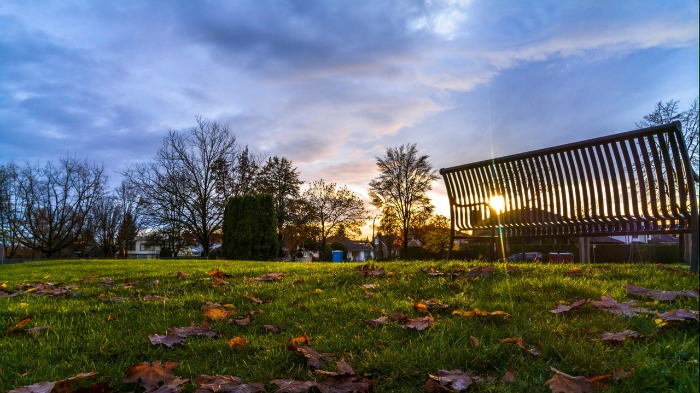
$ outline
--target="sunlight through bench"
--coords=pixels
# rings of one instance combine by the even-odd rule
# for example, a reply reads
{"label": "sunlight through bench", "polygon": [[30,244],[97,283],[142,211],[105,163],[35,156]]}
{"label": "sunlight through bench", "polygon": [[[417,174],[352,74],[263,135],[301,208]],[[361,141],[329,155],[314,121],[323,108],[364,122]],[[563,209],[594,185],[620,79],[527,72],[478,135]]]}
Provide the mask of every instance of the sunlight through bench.
{"label": "sunlight through bench", "polygon": [[687,234],[685,243],[691,243],[684,257],[691,263],[691,271],[697,272],[698,252],[698,203],[696,191],[697,177],[693,172],[679,122],[632,131],[448,168],[439,170],[445,181],[450,204],[451,232],[448,260],[452,254],[455,239],[474,237],[476,233],[498,229],[505,238],[540,237],[579,237],[581,262],[590,262],[590,237],[600,236],[664,234]]}

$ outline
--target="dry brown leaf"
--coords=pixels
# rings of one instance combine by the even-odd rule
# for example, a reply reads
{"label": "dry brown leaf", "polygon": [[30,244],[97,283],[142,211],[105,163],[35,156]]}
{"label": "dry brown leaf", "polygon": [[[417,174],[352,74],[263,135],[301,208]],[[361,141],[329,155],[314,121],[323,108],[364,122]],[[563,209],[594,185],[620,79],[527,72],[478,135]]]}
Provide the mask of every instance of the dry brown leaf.
{"label": "dry brown leaf", "polygon": [[389,317],[385,316],[381,316],[380,318],[374,319],[365,320],[367,323],[374,327],[375,327],[388,324],[389,320]]}
{"label": "dry brown leaf", "polygon": [[364,293],[366,297],[376,297],[378,293],[370,291],[365,291]]}
{"label": "dry brown leaf", "polygon": [[205,375],[201,375],[195,378],[198,389],[195,393],[252,393],[265,392],[264,384],[260,383],[243,383],[241,379],[237,377],[229,375],[217,375],[211,376]]}
{"label": "dry brown leaf", "polygon": [[183,279],[189,279],[193,277],[191,274],[186,273],[179,271],[176,274],[177,277]]}
{"label": "dry brown leaf", "polygon": [[424,273],[425,273],[430,276],[445,276],[445,273],[440,271],[440,270],[432,266],[427,267],[420,270]]}
{"label": "dry brown leaf", "polygon": [[665,291],[661,290],[653,290],[637,286],[632,283],[628,283],[624,287],[628,294],[643,297],[650,297],[659,301],[672,301],[679,297],[685,297],[694,299],[698,298],[698,290]]}
{"label": "dry brown leaf", "polygon": [[170,348],[176,345],[184,345],[184,342],[180,336],[176,334],[161,335],[155,334],[149,334],[148,337],[150,341],[153,345],[162,345]]}
{"label": "dry brown leaf", "polygon": [[522,351],[528,353],[533,356],[539,356],[539,352],[534,348],[527,348],[523,338],[504,338],[506,339],[501,339],[501,342],[506,343],[513,343],[520,347]]}
{"label": "dry brown leaf", "polygon": [[667,267],[661,264],[657,264],[656,267],[658,269],[668,271],[680,276],[694,275],[695,273],[690,272],[690,271],[677,268]]}
{"label": "dry brown leaf", "polygon": [[561,304],[559,305],[554,309],[550,310],[551,313],[557,314],[571,311],[577,309],[590,302],[590,299],[582,299],[576,301],[570,305],[565,305]]}
{"label": "dry brown leaf", "polygon": [[313,381],[308,381],[286,380],[277,379],[269,382],[275,385],[279,388],[274,392],[279,393],[299,393],[314,392],[318,389],[317,382]]}
{"label": "dry brown leaf", "polygon": [[153,295],[149,294],[149,295],[144,296],[144,301],[166,301],[170,300],[166,297],[164,297],[157,295]]}
{"label": "dry brown leaf", "polygon": [[280,325],[271,324],[261,325],[261,329],[269,331],[276,334],[280,333],[285,330],[284,326]]}
{"label": "dry brown leaf", "polygon": [[478,348],[480,345],[480,341],[477,337],[471,336],[470,339],[473,347]]}
{"label": "dry brown leaf", "polygon": [[378,287],[378,285],[376,284],[363,284],[362,287],[364,287],[366,289],[374,289]]}
{"label": "dry brown leaf", "polygon": [[625,330],[620,332],[616,333],[607,332],[603,333],[601,337],[602,341],[613,341],[622,342],[628,338],[633,339],[637,339],[648,338],[648,336],[639,333],[635,331]]}
{"label": "dry brown leaf", "polygon": [[422,331],[428,328],[433,324],[434,320],[431,316],[428,316],[420,318],[407,319],[402,327],[406,329],[414,329],[418,331]]}
{"label": "dry brown leaf", "polygon": [[401,313],[397,311],[390,314],[389,313],[389,317],[391,320],[404,321],[408,319],[408,317],[402,313]]}
{"label": "dry brown leaf", "polygon": [[516,379],[514,373],[514,366],[510,363],[506,372],[500,381],[499,386],[503,386],[506,384],[515,383]]}
{"label": "dry brown leaf", "polygon": [[235,337],[228,341],[228,343],[229,347],[233,349],[243,348],[246,344],[247,343],[247,339],[242,337]]}
{"label": "dry brown leaf", "polygon": [[311,344],[311,340],[305,333],[304,335],[295,337],[291,339],[290,343],[288,346],[289,349],[296,352],[298,344],[302,344],[309,345]]}
{"label": "dry brown leaf", "polygon": [[674,309],[676,310],[671,310],[667,312],[661,313],[657,313],[657,316],[661,319],[666,322],[671,321],[678,321],[680,322],[688,320],[692,320],[699,321],[698,313],[689,309]]}
{"label": "dry brown leaf", "polygon": [[313,348],[309,346],[297,346],[295,351],[303,355],[307,360],[307,366],[314,368],[320,368],[323,361],[330,360],[336,357],[331,353],[321,353],[317,351]]}
{"label": "dry brown leaf", "polygon": [[593,306],[600,309],[604,309],[610,313],[618,315],[633,316],[637,315],[639,313],[649,313],[648,309],[640,307],[635,307],[637,302],[633,300],[623,303],[616,301],[612,296],[606,295],[602,296],[600,301],[592,301],[591,304]]}
{"label": "dry brown leaf", "polygon": [[564,270],[563,274],[571,277],[575,277],[583,275],[583,272],[579,267],[575,266],[570,269],[571,270],[565,271]]}
{"label": "dry brown leaf", "polygon": [[412,306],[418,312],[424,313],[428,313],[431,311],[442,310],[446,309],[450,307],[450,305],[442,303],[439,300],[433,299],[429,300],[422,300]]}
{"label": "dry brown leaf", "polygon": [[367,263],[367,264],[357,267],[356,269],[361,276],[379,276],[383,275],[388,274],[385,269],[378,268],[373,264]]}
{"label": "dry brown leaf", "polygon": [[452,315],[473,316],[479,316],[486,317],[495,316],[499,316],[508,319],[511,315],[503,311],[498,310],[491,312],[482,310],[478,308],[475,308],[471,310],[456,310],[452,312]]}
{"label": "dry brown leaf", "polygon": [[248,314],[247,316],[241,318],[231,319],[227,321],[227,324],[234,324],[238,326],[245,326],[249,325],[252,321],[252,315]]}
{"label": "dry brown leaf", "polygon": [[214,338],[218,337],[218,333],[211,329],[208,323],[204,322],[199,326],[195,326],[193,322],[190,327],[171,328],[167,331],[171,334],[175,334],[181,337],[185,338],[191,336],[204,336],[210,338]]}
{"label": "dry brown leaf", "polygon": [[463,372],[459,369],[455,369],[450,371],[444,370],[438,370],[437,375],[429,374],[425,386],[425,390],[428,392],[460,392],[468,390],[471,385],[483,380],[481,377],[476,376],[469,372]]}
{"label": "dry brown leaf", "polygon": [[242,297],[249,299],[256,305],[258,305],[271,302],[271,300],[270,298],[260,299],[252,295],[246,295]]}
{"label": "dry brown leaf", "polygon": [[553,367],[550,367],[555,373],[550,380],[546,381],[545,385],[549,386],[552,393],[595,393],[596,389],[594,383],[586,377],[580,376],[572,376],[561,372]]}
{"label": "dry brown leaf", "polygon": [[73,392],[72,384],[74,380],[89,378],[98,374],[95,372],[91,372],[87,373],[80,373],[72,377],[52,382],[41,382],[31,385],[17,388],[9,391],[8,393],[52,393]]}
{"label": "dry brown leaf", "polygon": [[138,383],[148,391],[156,390],[161,384],[167,385],[180,380],[175,377],[173,373],[173,370],[178,367],[178,363],[167,361],[164,364],[160,361],[156,361],[150,363],[146,362],[135,364],[125,371],[126,378],[123,381],[123,383]]}
{"label": "dry brown leaf", "polygon": [[281,273],[269,273],[255,278],[256,281],[269,282],[274,282],[272,281],[278,282],[282,280],[282,277],[286,275],[287,274]]}

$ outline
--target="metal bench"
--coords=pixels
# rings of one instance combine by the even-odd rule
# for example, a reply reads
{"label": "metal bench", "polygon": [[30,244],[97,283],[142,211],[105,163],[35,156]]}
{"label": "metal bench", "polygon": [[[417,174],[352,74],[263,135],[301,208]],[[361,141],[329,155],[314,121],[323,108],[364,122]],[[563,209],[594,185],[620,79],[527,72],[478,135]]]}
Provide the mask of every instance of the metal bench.
{"label": "metal bench", "polygon": [[684,238],[692,244],[686,258],[690,258],[691,272],[697,272],[698,252],[698,202],[695,188],[697,176],[692,170],[688,153],[682,136],[680,122],[633,131],[447,168],[439,170],[445,182],[449,199],[451,220],[451,237],[448,260],[452,254],[455,239],[473,237],[477,234],[498,229],[505,238],[532,237],[578,237],[582,262],[590,262],[590,237],[599,236],[662,234],[666,233],[691,234]]}

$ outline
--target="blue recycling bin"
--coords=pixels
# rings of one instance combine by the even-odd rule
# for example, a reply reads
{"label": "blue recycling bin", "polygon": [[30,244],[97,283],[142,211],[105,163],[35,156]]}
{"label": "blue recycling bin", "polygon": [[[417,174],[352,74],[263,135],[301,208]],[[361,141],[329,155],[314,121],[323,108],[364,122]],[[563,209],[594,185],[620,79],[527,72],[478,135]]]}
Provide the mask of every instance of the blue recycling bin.
{"label": "blue recycling bin", "polygon": [[343,251],[341,250],[333,250],[332,253],[332,262],[343,262]]}

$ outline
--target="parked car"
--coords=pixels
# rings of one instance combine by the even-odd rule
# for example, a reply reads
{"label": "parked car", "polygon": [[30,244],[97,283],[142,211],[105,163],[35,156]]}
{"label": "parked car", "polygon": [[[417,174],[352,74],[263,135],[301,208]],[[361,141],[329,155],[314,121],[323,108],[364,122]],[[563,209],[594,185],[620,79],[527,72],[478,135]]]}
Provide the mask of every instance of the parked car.
{"label": "parked car", "polygon": [[515,262],[522,261],[533,262],[542,260],[543,256],[541,252],[520,252],[522,253],[511,254],[507,259]]}

